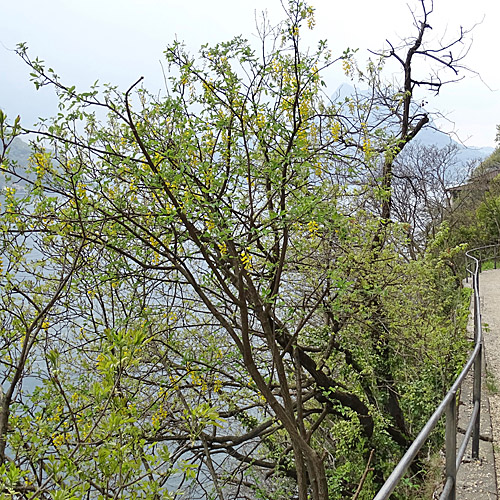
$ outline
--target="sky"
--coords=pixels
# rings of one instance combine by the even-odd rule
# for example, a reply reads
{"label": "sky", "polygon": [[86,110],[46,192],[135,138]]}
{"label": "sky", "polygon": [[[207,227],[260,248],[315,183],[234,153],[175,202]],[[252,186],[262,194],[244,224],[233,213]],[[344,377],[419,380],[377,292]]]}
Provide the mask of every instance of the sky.
{"label": "sky", "polygon": [[[17,42],[27,42],[30,56],[43,59],[48,67],[52,67],[67,85],[76,85],[78,90],[83,91],[96,80],[115,84],[124,90],[143,75],[144,86],[156,94],[165,88],[162,69],[163,51],[175,39],[182,41],[195,53],[201,44],[225,41],[237,35],[242,35],[257,46],[258,40],[256,21],[264,10],[273,24],[279,22],[284,16],[280,0],[75,0],[0,0],[2,23],[0,34],[0,105],[12,119],[20,113],[23,126],[29,127],[39,118],[57,114],[57,100],[50,89],[44,88],[37,92],[29,79],[29,69],[14,52]],[[461,27],[473,30],[468,40],[473,42],[463,63],[473,71],[460,71],[461,81],[443,87],[438,96],[426,96],[426,109],[443,115],[434,122],[445,132],[454,134],[454,138],[471,147],[495,146],[496,125],[500,124],[500,65],[496,54],[500,45],[500,1],[494,0],[434,0],[434,10],[429,19],[431,39],[436,42],[450,40],[459,33]],[[333,56],[340,56],[347,47],[359,49],[356,55],[360,66],[364,66],[369,56],[368,49],[379,50],[388,47],[386,39],[396,44],[415,33],[411,11],[419,12],[420,0],[311,0],[310,4],[315,8],[316,27],[313,31],[304,33],[304,45],[314,47],[319,39],[327,39]],[[325,74],[326,91],[331,96],[342,83],[350,83],[338,63]],[[386,77],[390,80],[393,76],[389,66]],[[427,66],[421,66],[417,70],[428,71]]]}

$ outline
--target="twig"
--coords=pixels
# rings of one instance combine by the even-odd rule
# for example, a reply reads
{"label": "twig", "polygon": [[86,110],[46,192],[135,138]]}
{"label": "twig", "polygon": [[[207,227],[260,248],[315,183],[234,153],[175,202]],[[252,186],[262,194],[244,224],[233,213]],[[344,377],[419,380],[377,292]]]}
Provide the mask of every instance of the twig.
{"label": "twig", "polygon": [[362,489],[364,483],[366,479],[369,472],[375,470],[369,466],[372,460],[373,456],[375,450],[373,448],[370,453],[368,461],[364,472],[362,476],[357,489],[352,499],[353,500],[357,500]]}

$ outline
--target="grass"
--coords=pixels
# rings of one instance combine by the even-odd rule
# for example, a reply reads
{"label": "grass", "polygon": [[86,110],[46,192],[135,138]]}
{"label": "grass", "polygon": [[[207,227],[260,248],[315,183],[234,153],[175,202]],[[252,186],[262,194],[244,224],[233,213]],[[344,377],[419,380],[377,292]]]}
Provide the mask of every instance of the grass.
{"label": "grass", "polygon": [[[495,269],[495,264],[493,260],[487,260],[489,261],[484,261],[482,264],[482,271],[490,270]],[[500,268],[500,263],[497,259],[497,268]]]}
{"label": "grass", "polygon": [[499,390],[496,378],[495,377],[491,371],[487,370],[486,371],[485,381],[488,391],[492,394],[498,394]]}
{"label": "grass", "polygon": [[405,493],[405,498],[408,500],[416,500],[435,498],[435,493],[441,490],[443,484],[444,462],[442,454],[438,450],[426,458],[425,462],[425,480],[417,486],[415,485],[407,489]]}

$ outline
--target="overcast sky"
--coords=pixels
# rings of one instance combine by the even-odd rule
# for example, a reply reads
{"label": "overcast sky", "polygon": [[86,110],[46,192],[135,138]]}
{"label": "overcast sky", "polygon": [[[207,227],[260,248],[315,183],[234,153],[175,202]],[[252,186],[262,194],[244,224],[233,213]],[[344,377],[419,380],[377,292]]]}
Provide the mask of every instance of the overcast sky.
{"label": "overcast sky", "polygon": [[[25,126],[29,126],[39,116],[49,116],[57,113],[56,99],[47,88],[37,92],[30,81],[28,69],[13,51],[17,43],[26,42],[30,49],[30,55],[44,60],[69,85],[76,84],[81,91],[96,80],[114,83],[125,89],[140,76],[145,76],[145,86],[155,93],[163,88],[161,62],[166,45],[176,38],[184,41],[193,52],[202,44],[227,40],[240,34],[252,41],[257,41],[256,18],[264,9],[276,23],[284,17],[280,0],[182,0],[0,0],[2,24],[0,35],[0,106],[12,117],[20,113]],[[427,109],[440,111],[448,118],[437,123],[446,132],[454,131],[467,146],[495,146],[496,125],[500,123],[500,64],[497,57],[500,44],[500,1],[493,0],[435,0],[434,12],[429,19],[433,37],[451,39],[462,27],[471,28],[477,24],[472,33],[473,43],[465,62],[467,66],[479,74],[461,72],[465,80],[442,88],[440,96],[428,98]],[[367,48],[376,49],[387,47],[385,40],[397,41],[414,33],[409,5],[418,9],[418,0],[315,0],[310,3],[316,10],[316,28],[306,39],[307,44],[326,38],[334,55],[340,55],[347,47],[359,48],[358,61],[363,66],[368,58]],[[326,75],[327,92],[333,94],[340,84],[347,81],[339,65]]]}

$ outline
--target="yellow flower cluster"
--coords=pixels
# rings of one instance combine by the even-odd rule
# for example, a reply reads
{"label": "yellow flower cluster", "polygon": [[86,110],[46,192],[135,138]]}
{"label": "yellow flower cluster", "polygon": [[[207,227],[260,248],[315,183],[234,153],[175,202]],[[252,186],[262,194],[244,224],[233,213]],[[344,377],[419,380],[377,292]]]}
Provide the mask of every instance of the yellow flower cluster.
{"label": "yellow flower cluster", "polygon": [[210,231],[212,231],[215,227],[215,225],[213,221],[207,218],[206,221],[207,230]]}
{"label": "yellow flower cluster", "polygon": [[169,376],[170,383],[172,384],[172,388],[175,390],[178,390],[179,388],[178,380],[180,380],[172,376]]}
{"label": "yellow flower cluster", "polygon": [[213,88],[213,81],[210,77],[207,81],[203,82],[203,84],[202,85],[205,92],[207,94],[211,93]]}
{"label": "yellow flower cluster", "polygon": [[68,441],[71,436],[72,435],[68,432],[63,432],[65,433],[53,433],[51,437],[52,437],[52,442],[55,447],[58,448],[63,444]]}
{"label": "yellow flower cluster", "polygon": [[362,138],[362,148],[366,156],[368,156],[371,152],[371,140],[368,134],[367,125],[363,122],[361,125],[363,135]]}
{"label": "yellow flower cluster", "polygon": [[157,411],[152,415],[151,420],[152,426],[156,428],[158,427],[160,422],[168,416],[168,410],[163,406],[165,405],[161,404],[160,405]]}
{"label": "yellow flower cluster", "polygon": [[220,251],[221,255],[223,255],[223,256],[227,254],[227,244],[224,242],[218,244],[218,247]]}
{"label": "yellow flower cluster", "polygon": [[209,188],[212,184],[214,179],[214,175],[213,168],[211,167],[207,169],[203,173],[205,185],[206,184]]}
{"label": "yellow flower cluster", "polygon": [[320,177],[321,176],[323,172],[323,168],[321,162],[319,161],[317,161],[314,166],[314,169],[316,176]]}
{"label": "yellow flower cluster", "polygon": [[338,141],[340,137],[341,127],[340,123],[337,121],[332,124],[331,128],[332,140],[336,142]]}
{"label": "yellow flower cluster", "polygon": [[277,59],[273,59],[272,64],[272,68],[275,73],[280,74],[281,74],[282,70],[282,66],[281,62]]}
{"label": "yellow flower cluster", "polygon": [[84,183],[80,182],[77,185],[77,194],[80,198],[85,199],[87,198],[86,191],[86,187],[87,187]]}
{"label": "yellow flower cluster", "polygon": [[301,15],[302,19],[306,19],[308,28],[311,30],[314,28],[315,24],[314,12],[314,8],[310,6],[308,6],[301,11]]}
{"label": "yellow flower cluster", "polygon": [[196,371],[189,371],[188,373],[194,386],[201,386],[204,393],[207,389],[207,385],[203,377],[199,376]]}
{"label": "yellow flower cluster", "polygon": [[16,191],[16,189],[11,187],[6,186],[4,187],[6,202],[7,200],[6,211],[8,213],[12,213],[15,205],[15,201],[14,198]]}
{"label": "yellow flower cluster", "polygon": [[255,118],[257,126],[261,129],[264,128],[265,124],[265,117],[261,112],[257,113],[256,118]]}
{"label": "yellow flower cluster", "polygon": [[216,375],[214,379],[213,389],[215,393],[217,393],[221,390],[222,386],[222,382]]}
{"label": "yellow flower cluster", "polygon": [[34,165],[37,176],[39,178],[43,177],[46,171],[50,169],[50,155],[46,153],[38,152],[31,156],[28,161],[29,161],[30,165]]}
{"label": "yellow flower cluster", "polygon": [[153,253],[152,262],[155,265],[159,264],[160,260],[160,256],[158,252],[156,251]]}
{"label": "yellow flower cluster", "polygon": [[199,375],[199,373],[189,369],[188,374],[191,379],[192,384],[195,386],[200,387],[202,392],[205,393],[207,392],[210,385],[212,387],[214,392],[217,393],[221,390],[222,386],[222,382],[217,375],[213,376],[212,380],[207,380],[203,375]]}
{"label": "yellow flower cluster", "polygon": [[252,268],[252,261],[251,263],[252,256],[246,251],[242,251],[240,255],[241,257],[241,261],[243,265],[245,270],[251,270]]}
{"label": "yellow flower cluster", "polygon": [[365,154],[365,155],[369,155],[371,151],[371,141],[369,137],[368,136],[364,136],[363,138],[362,145],[363,150]]}
{"label": "yellow flower cluster", "polygon": [[342,60],[342,67],[344,72],[346,76],[352,76],[354,70],[352,62],[350,59],[345,58],[345,59]]}
{"label": "yellow flower cluster", "polygon": [[97,357],[97,367],[100,371],[104,370],[105,365],[106,357],[103,353],[99,353]]}
{"label": "yellow flower cluster", "polygon": [[170,324],[174,324],[178,319],[178,317],[176,313],[175,312],[171,312],[168,316],[166,312],[164,316],[168,318],[168,323]]}
{"label": "yellow flower cluster", "polygon": [[315,221],[310,221],[307,226],[308,226],[308,230],[311,238],[317,236],[319,228],[319,224]]}
{"label": "yellow flower cluster", "polygon": [[305,154],[307,153],[308,149],[307,132],[304,128],[300,128],[297,133],[297,142],[300,147],[300,151]]}
{"label": "yellow flower cluster", "polygon": [[48,421],[59,422],[60,420],[60,416],[62,412],[63,407],[59,405],[53,415],[47,419]]}

